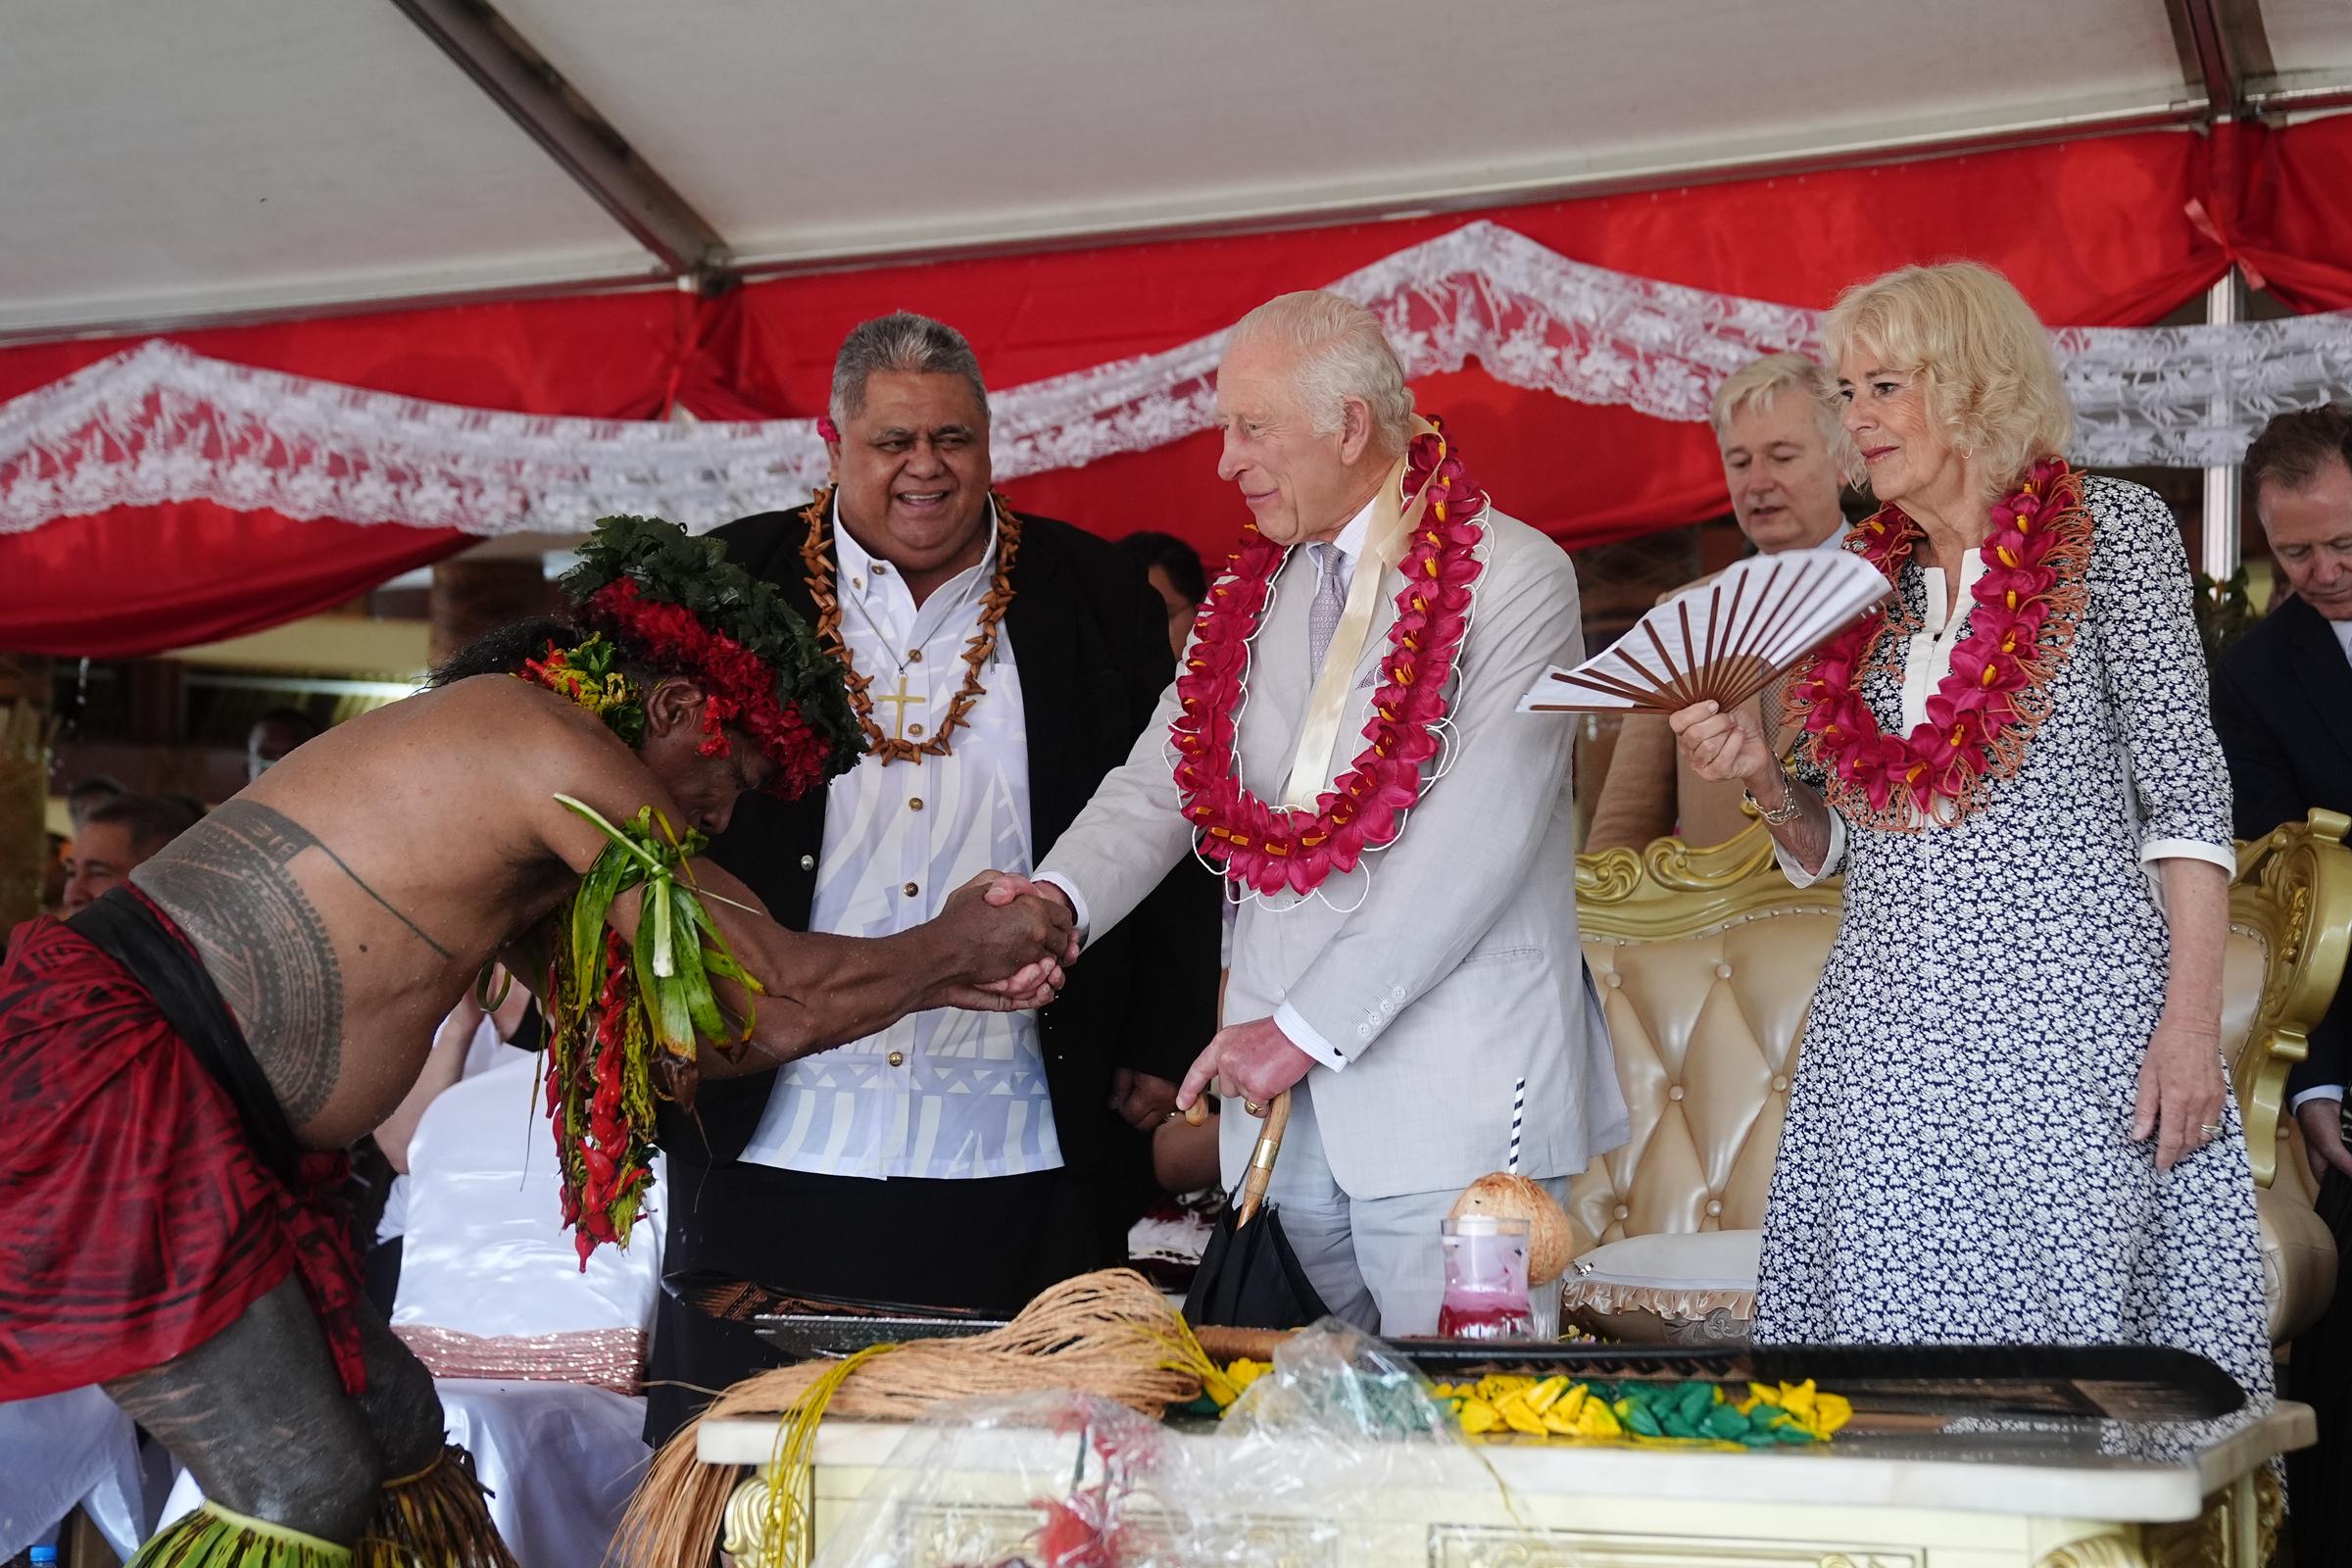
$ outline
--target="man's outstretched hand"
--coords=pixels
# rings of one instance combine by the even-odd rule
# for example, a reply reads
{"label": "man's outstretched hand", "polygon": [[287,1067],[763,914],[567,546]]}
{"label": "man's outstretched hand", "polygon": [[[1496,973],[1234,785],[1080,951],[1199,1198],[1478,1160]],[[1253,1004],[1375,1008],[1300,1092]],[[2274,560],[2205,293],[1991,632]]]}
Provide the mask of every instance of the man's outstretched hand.
{"label": "man's outstretched hand", "polygon": [[1176,1108],[1188,1111],[1214,1083],[1220,1095],[1241,1100],[1244,1111],[1260,1116],[1276,1095],[1301,1081],[1315,1061],[1292,1043],[1271,1017],[1221,1029],[1194,1063],[1176,1097]]}
{"label": "man's outstretched hand", "polygon": [[987,902],[994,906],[1009,906],[1022,897],[1041,898],[1051,903],[1067,915],[1071,926],[1068,944],[1060,958],[1065,967],[1076,962],[1080,950],[1080,938],[1075,928],[1075,910],[1063,890],[1057,884],[1038,882],[1018,873],[1000,871],[983,872],[983,879],[990,883],[985,894]]}
{"label": "man's outstretched hand", "polygon": [[984,872],[953,893],[934,923],[948,949],[948,980],[940,1004],[994,1011],[1023,1010],[1045,1005],[1057,996],[1064,982],[1063,962],[1076,951],[1076,936],[1066,901],[1020,892],[1003,894],[1001,874]]}

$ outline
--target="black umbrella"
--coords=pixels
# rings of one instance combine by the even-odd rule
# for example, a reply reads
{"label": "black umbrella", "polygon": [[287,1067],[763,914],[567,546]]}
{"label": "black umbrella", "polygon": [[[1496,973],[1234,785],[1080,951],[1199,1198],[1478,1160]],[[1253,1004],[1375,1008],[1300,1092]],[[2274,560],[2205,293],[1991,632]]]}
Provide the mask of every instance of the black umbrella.
{"label": "black umbrella", "polygon": [[1185,1316],[1192,1324],[1286,1331],[1311,1324],[1328,1315],[1328,1310],[1306,1276],[1282,1230],[1276,1208],[1263,1200],[1290,1114],[1291,1097],[1287,1090],[1273,1099],[1245,1176],[1207,1244],[1185,1303]]}

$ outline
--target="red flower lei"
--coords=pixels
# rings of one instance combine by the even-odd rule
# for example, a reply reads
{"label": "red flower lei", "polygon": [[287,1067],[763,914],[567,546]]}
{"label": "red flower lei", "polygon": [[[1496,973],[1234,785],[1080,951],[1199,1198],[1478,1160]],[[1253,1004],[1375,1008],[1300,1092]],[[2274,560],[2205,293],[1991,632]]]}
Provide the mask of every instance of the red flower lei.
{"label": "red flower lei", "polygon": [[806,722],[797,705],[778,704],[776,671],[742,643],[710,627],[685,606],[644,597],[630,578],[620,577],[599,589],[581,608],[585,623],[608,629],[655,662],[690,672],[705,691],[703,757],[724,757],[730,747],[722,730],[729,723],[746,731],[776,769],[764,792],[791,801],[823,782],[828,743]]}
{"label": "red flower lei", "polygon": [[[1992,507],[1993,529],[1980,551],[1986,569],[1972,589],[1974,608],[1967,637],[1953,650],[1950,670],[1927,704],[1926,721],[1901,740],[1886,734],[1860,689],[1863,677],[1875,668],[1898,669],[1914,624],[1876,611],[1818,650],[1789,685],[1787,708],[1827,778],[1827,796],[1851,821],[1900,832],[1932,822],[1947,826],[1983,807],[1990,782],[2015,775],[2035,729],[2051,710],[2051,689],[2065,665],[2085,609],[2092,522],[2082,497],[2081,476],[2053,457],[2036,464],[2028,479]],[[1923,533],[1897,507],[1889,504],[1861,525],[1848,543],[1894,582]]]}
{"label": "red flower lei", "polygon": [[1399,566],[1404,576],[1370,719],[1361,733],[1370,744],[1308,812],[1272,806],[1243,788],[1238,778],[1236,713],[1246,690],[1250,649],[1275,572],[1290,552],[1246,525],[1241,543],[1202,605],[1194,644],[1175,684],[1183,710],[1169,730],[1177,753],[1174,777],[1202,856],[1221,863],[1227,879],[1268,895],[1287,887],[1309,894],[1334,872],[1352,871],[1365,851],[1392,843],[1423,790],[1421,765],[1440,752],[1439,726],[1448,710],[1441,693],[1457,661],[1466,628],[1487,499],[1440,431],[1412,442],[1403,488],[1408,499],[1427,482],[1428,505]]}

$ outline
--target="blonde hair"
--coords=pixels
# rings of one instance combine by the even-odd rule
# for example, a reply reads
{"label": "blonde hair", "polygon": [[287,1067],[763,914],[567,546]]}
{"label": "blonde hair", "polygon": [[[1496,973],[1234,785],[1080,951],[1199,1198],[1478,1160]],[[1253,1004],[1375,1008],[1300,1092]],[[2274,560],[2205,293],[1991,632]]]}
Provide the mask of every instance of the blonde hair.
{"label": "blonde hair", "polygon": [[1227,349],[1245,341],[1273,341],[1298,352],[1292,384],[1317,434],[1330,435],[1342,428],[1347,398],[1362,398],[1369,410],[1375,446],[1390,454],[1404,452],[1412,430],[1413,402],[1401,365],[1377,317],[1362,305],[1327,290],[1305,290],[1280,295],[1248,313],[1232,329]]}
{"label": "blonde hair", "polygon": [[[2073,415],[2049,333],[2016,288],[2000,273],[1977,263],[1956,262],[1902,268],[1845,290],[1822,324],[1824,350],[1835,365],[1861,348],[1881,363],[1879,368],[1915,374],[1922,384],[1927,416],[1942,428],[1955,451],[1974,458],[1989,493],[1997,494],[2022,477],[2035,460],[2062,453],[2072,436]],[[1841,429],[1838,452],[1851,481],[1866,483],[1859,455]]]}
{"label": "blonde hair", "polygon": [[1710,418],[1719,442],[1729,438],[1731,419],[1751,409],[1759,413],[1768,411],[1784,392],[1794,392],[1806,398],[1814,410],[1822,437],[1834,453],[1838,448],[1839,423],[1836,410],[1834,381],[1827,370],[1811,357],[1791,351],[1767,355],[1741,367],[1723,381],[1714,396]]}

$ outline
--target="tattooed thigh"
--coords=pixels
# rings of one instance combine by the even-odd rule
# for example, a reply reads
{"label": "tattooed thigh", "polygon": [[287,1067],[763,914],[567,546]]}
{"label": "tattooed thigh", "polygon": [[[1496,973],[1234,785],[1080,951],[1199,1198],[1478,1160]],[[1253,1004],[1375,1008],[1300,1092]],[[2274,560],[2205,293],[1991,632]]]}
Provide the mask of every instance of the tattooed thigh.
{"label": "tattooed thigh", "polygon": [[105,1384],[108,1395],[192,1473],[207,1496],[221,1505],[340,1544],[354,1544],[377,1495],[385,1462],[359,1404],[345,1394],[324,1339],[298,1282],[290,1277],[252,1303],[227,1329],[191,1350],[155,1368]]}
{"label": "tattooed thigh", "polygon": [[132,878],[170,911],[188,936],[237,1019],[290,1120],[298,1126],[324,1110],[340,1075],[342,1044],[342,976],[327,927],[289,867],[295,856],[320,844],[309,831],[270,808],[232,799],[175,841],[168,851],[138,867]]}

